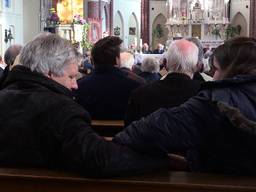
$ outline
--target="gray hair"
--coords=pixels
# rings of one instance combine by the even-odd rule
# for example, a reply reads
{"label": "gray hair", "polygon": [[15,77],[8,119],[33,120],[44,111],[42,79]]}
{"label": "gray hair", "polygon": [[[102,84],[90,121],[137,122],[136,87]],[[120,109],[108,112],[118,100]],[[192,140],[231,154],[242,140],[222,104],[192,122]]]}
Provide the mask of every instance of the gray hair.
{"label": "gray hair", "polygon": [[133,54],[132,54],[129,52],[122,52],[120,55],[120,62],[121,60],[120,65],[120,67],[124,67],[127,68],[132,69],[132,67],[134,64],[135,60]]}
{"label": "gray hair", "polygon": [[7,50],[5,52],[4,56],[4,60],[8,67],[9,66],[13,65],[13,64],[17,56],[20,52],[22,48],[22,45],[16,44],[12,44],[14,45],[9,46]]}
{"label": "gray hair", "polygon": [[56,76],[63,76],[65,67],[73,63],[80,64],[82,57],[80,53],[76,50],[68,40],[64,39],[59,36],[55,34],[48,34],[44,35],[42,34],[25,45],[21,52],[20,57],[20,61],[21,65],[28,67],[31,71],[35,71],[42,74],[47,75],[52,74]]}
{"label": "gray hair", "polygon": [[188,74],[193,74],[195,73],[197,69],[198,55],[198,49],[196,45],[195,44],[184,39],[180,40],[177,40],[172,43],[169,48],[166,55],[167,62],[167,66],[169,71],[183,73]]}
{"label": "gray hair", "polygon": [[160,68],[160,66],[159,62],[156,58],[152,57],[148,56],[150,57],[145,57],[142,62],[141,66],[141,70],[144,72],[148,72],[153,73],[159,72]]}

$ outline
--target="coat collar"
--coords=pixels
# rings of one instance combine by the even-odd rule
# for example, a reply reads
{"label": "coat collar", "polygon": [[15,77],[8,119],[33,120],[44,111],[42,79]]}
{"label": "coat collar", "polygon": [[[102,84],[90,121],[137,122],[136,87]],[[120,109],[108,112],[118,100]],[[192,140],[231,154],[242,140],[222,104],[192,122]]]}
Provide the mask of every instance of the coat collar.
{"label": "coat collar", "polygon": [[189,76],[183,73],[177,73],[173,72],[171,73],[170,73],[163,79],[166,80],[181,79],[192,80]]}
{"label": "coat collar", "polygon": [[9,72],[7,77],[3,83],[2,87],[4,88],[14,83],[21,82],[28,82],[40,85],[49,89],[54,92],[66,95],[67,96],[72,98],[72,92],[68,89],[62,85],[51,79],[37,72],[32,72],[29,68],[19,65],[17,65]]}
{"label": "coat collar", "polygon": [[212,81],[204,82],[201,87],[201,90],[212,88],[219,88],[228,87],[237,86],[241,84],[250,83],[256,83],[256,75],[238,75],[231,78],[227,78],[222,80]]}

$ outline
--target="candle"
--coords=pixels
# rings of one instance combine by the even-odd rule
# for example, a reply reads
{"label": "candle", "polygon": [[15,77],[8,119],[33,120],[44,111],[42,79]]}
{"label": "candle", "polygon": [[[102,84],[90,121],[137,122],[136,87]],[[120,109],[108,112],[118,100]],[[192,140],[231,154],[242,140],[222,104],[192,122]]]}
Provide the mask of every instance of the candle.
{"label": "candle", "polygon": [[134,37],[134,43],[136,49],[137,46],[137,37]]}

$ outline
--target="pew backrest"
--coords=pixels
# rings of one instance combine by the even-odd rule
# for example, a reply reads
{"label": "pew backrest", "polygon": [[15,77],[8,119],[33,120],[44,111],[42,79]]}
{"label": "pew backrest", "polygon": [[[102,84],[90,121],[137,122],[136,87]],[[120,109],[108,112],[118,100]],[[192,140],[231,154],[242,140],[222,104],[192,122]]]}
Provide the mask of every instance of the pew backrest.
{"label": "pew backrest", "polygon": [[112,137],[123,129],[124,125],[124,121],[122,120],[92,120],[91,124],[93,129],[99,134],[99,135],[108,137]]}
{"label": "pew backrest", "polygon": [[24,169],[0,168],[0,189],[4,192],[33,192],[37,191],[44,192],[57,192],[55,191],[68,192],[70,191],[75,192],[94,192],[98,191],[109,192],[174,192],[178,191],[181,192],[209,192],[250,191],[256,191],[256,178],[252,177],[205,174],[182,172],[170,172],[124,178],[102,179],[93,179],[85,178],[73,173],[59,172],[46,170],[32,169]]}

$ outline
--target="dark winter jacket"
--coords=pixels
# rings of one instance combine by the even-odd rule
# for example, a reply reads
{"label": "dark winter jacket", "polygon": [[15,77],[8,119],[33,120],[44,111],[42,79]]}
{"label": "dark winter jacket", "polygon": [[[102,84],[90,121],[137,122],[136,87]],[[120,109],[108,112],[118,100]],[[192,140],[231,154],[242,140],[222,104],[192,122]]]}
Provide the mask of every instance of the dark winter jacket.
{"label": "dark winter jacket", "polygon": [[256,76],[247,76],[245,75],[219,81],[206,83],[202,91],[196,96],[187,101],[186,103],[178,107],[167,109],[161,109],[141,120],[133,123],[115,137],[115,141],[131,147],[136,150],[151,153],[185,153],[191,170],[195,171],[218,172],[236,174],[256,175],[256,165],[255,167],[256,158]]}
{"label": "dark winter jacket", "polygon": [[82,105],[90,114],[93,119],[108,119],[112,120],[117,119],[124,119],[124,116],[128,102],[128,100],[131,91],[143,84],[130,78],[116,66],[111,68],[102,70],[101,69],[97,69],[87,76],[83,78],[78,81],[78,89],[76,93],[78,103]]}
{"label": "dark winter jacket", "polygon": [[90,118],[87,112],[72,99],[70,91],[66,88],[52,80],[40,74],[33,72],[22,66],[16,66],[9,74],[4,84],[4,88],[0,92],[0,104],[1,108],[0,115],[0,165],[15,166],[26,166],[69,169],[77,171],[88,176],[118,176],[135,174],[166,167],[167,163],[165,158],[156,158],[140,155],[125,147],[106,141],[95,133],[90,126]]}
{"label": "dark winter jacket", "polygon": [[200,88],[201,83],[199,81],[193,80],[188,76],[184,74],[178,73],[169,73],[163,80],[154,82],[138,88],[131,92],[128,105],[125,122],[127,126],[129,124],[135,120],[139,120],[140,118],[150,114],[151,113],[160,108],[167,108],[177,106],[183,103],[193,96],[197,94]]}

